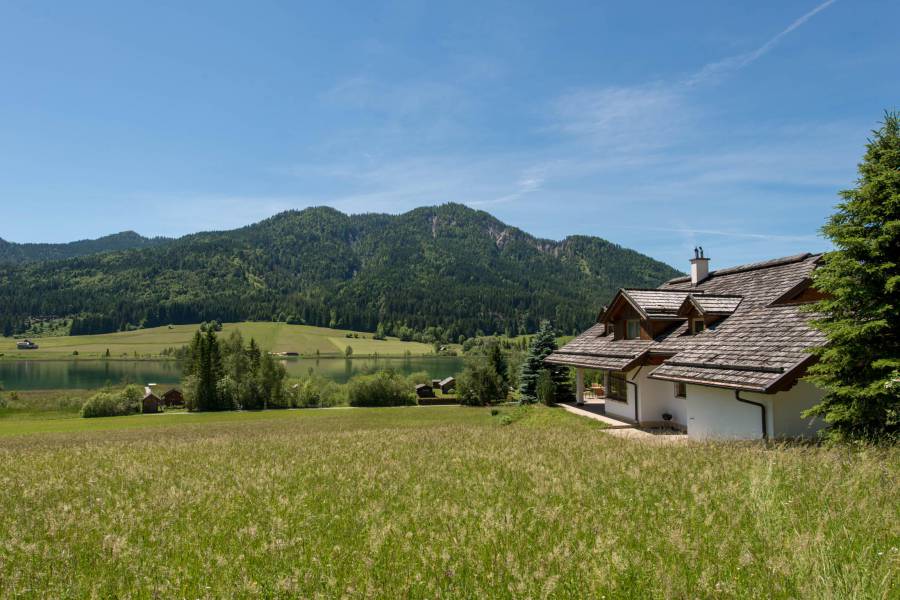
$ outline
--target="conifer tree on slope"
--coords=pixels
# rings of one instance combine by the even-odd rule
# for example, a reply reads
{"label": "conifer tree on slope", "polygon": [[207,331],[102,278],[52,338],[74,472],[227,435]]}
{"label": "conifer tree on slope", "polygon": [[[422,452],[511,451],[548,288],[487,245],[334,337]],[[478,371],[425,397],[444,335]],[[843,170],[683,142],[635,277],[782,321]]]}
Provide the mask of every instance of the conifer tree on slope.
{"label": "conifer tree on slope", "polygon": [[859,169],[859,180],[855,188],[841,192],[843,200],[822,231],[833,242],[836,250],[825,255],[823,263],[813,274],[815,288],[829,296],[812,307],[819,315],[813,323],[828,336],[827,345],[814,351],[819,360],[810,370],[811,380],[827,392],[823,401],[806,414],[822,416],[831,426],[827,434],[836,439],[873,439],[896,436],[900,433],[900,112],[886,113],[881,129],[874,131]]}
{"label": "conifer tree on slope", "polygon": [[548,370],[555,385],[555,400],[560,401],[570,401],[573,395],[569,381],[569,368],[561,366],[544,364],[544,360],[557,349],[554,330],[548,321],[543,321],[539,330],[532,338],[520,375],[520,395],[522,403],[534,403],[537,399],[537,393],[536,388],[539,375],[542,370]]}

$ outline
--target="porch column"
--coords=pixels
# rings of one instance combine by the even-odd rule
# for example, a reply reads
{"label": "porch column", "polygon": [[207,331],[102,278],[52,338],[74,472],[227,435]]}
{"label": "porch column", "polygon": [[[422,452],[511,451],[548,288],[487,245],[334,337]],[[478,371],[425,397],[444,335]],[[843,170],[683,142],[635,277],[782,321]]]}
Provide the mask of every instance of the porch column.
{"label": "porch column", "polygon": [[582,368],[576,366],[576,402],[579,406],[584,404],[584,373]]}

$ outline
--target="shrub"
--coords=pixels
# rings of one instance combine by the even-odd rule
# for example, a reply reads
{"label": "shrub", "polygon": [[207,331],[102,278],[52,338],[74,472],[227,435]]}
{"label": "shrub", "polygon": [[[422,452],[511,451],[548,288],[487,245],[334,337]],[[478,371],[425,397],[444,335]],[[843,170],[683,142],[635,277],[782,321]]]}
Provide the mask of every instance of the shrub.
{"label": "shrub", "polygon": [[[94,395],[85,402],[81,410],[82,417],[89,418],[100,417],[121,416],[140,412],[141,392],[137,385],[127,386],[123,391],[117,393],[109,390],[100,392]],[[135,390],[137,390],[137,398],[135,401]]]}
{"label": "shrub", "polygon": [[132,384],[125,387],[121,392],[120,397],[124,414],[131,414],[141,412],[143,395],[144,397],[143,390],[138,385]]}
{"label": "shrub", "polygon": [[287,395],[290,406],[297,408],[326,408],[346,404],[346,396],[345,387],[319,375],[310,375],[294,383],[289,387]]}
{"label": "shrub", "polygon": [[505,400],[507,390],[503,380],[492,365],[485,360],[469,361],[463,372],[457,380],[457,392],[461,404],[472,406],[484,406]]}
{"label": "shrub", "polygon": [[544,369],[539,372],[536,384],[536,395],[539,402],[549,406],[555,403],[556,386],[549,370]]}
{"label": "shrub", "polygon": [[371,375],[361,375],[353,378],[348,385],[348,399],[351,406],[367,407],[388,406],[398,406],[415,405],[417,401],[415,395],[406,379],[391,371],[384,371]]}

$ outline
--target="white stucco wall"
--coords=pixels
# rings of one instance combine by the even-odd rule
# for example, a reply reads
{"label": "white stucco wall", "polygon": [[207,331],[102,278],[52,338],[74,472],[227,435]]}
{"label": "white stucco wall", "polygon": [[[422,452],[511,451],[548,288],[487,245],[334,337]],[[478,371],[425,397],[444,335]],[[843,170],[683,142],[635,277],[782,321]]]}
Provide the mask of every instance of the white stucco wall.
{"label": "white stucco wall", "polygon": [[656,367],[646,366],[640,372],[635,380],[638,385],[639,391],[638,404],[641,423],[656,422],[663,422],[662,413],[668,413],[673,415],[672,423],[683,426],[687,426],[687,408],[685,398],[675,398],[675,386],[673,382],[653,379],[648,377]]}
{"label": "white stucco wall", "polygon": [[[674,382],[648,378],[655,367],[645,367],[626,372],[626,379],[637,384],[639,417],[641,423],[661,422],[663,413],[673,414],[673,423],[684,426],[692,439],[758,439],[762,437],[760,407],[737,401],[734,390],[687,384],[687,398],[675,398]],[[771,394],[741,392],[741,398],[764,404],[766,408],[767,432],[770,438],[812,437],[825,425],[820,419],[803,419],[800,414],[822,400],[823,392],[808,382],[801,381],[788,391]],[[606,399],[605,410],[610,417],[634,420],[635,387],[627,383],[627,402]]]}
{"label": "white stucco wall", "polygon": [[[692,439],[758,439],[762,437],[760,407],[736,401],[734,390],[695,385],[687,385],[687,424],[688,436]],[[774,396],[758,394],[741,393],[742,398],[766,404],[767,430],[772,431],[773,423],[772,400]]]}
{"label": "white stucco wall", "polygon": [[[626,387],[628,402],[619,401],[608,398],[605,401],[605,413],[614,418],[621,417],[630,421],[634,421],[634,386],[627,384]],[[626,380],[631,381],[635,373],[636,369],[626,373]]]}
{"label": "white stucco wall", "polygon": [[[688,385],[687,411],[688,415],[688,436],[695,439],[713,438],[750,439],[761,439],[761,419],[759,407],[736,401],[734,390],[692,385]],[[741,398],[766,405],[767,429],[770,438],[812,437],[825,425],[820,419],[805,419],[800,416],[801,412],[819,402],[823,396],[822,391],[807,382],[801,381],[788,391],[775,394],[765,394],[741,392]]]}
{"label": "white stucco wall", "polygon": [[826,425],[821,418],[809,418],[805,419],[800,416],[802,412],[820,402],[824,396],[824,392],[812,384],[805,381],[800,381],[788,391],[779,393],[774,395],[773,437],[812,437]]}

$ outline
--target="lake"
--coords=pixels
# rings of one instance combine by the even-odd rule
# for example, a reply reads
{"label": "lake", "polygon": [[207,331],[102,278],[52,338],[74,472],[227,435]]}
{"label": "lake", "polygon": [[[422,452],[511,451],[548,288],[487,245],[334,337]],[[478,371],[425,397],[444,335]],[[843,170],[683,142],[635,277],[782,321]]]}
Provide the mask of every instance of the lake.
{"label": "lake", "polygon": [[[124,361],[116,360],[62,360],[46,361],[36,360],[0,361],[0,383],[7,390],[64,389],[94,389],[110,384],[140,383],[175,384],[180,382],[182,372],[180,362],[160,360]],[[406,375],[417,372],[426,372],[429,378],[440,378],[459,375],[464,363],[461,357],[422,356],[403,358],[288,358],[283,361],[290,377],[298,377],[313,372],[343,384],[355,375],[390,368]]]}

